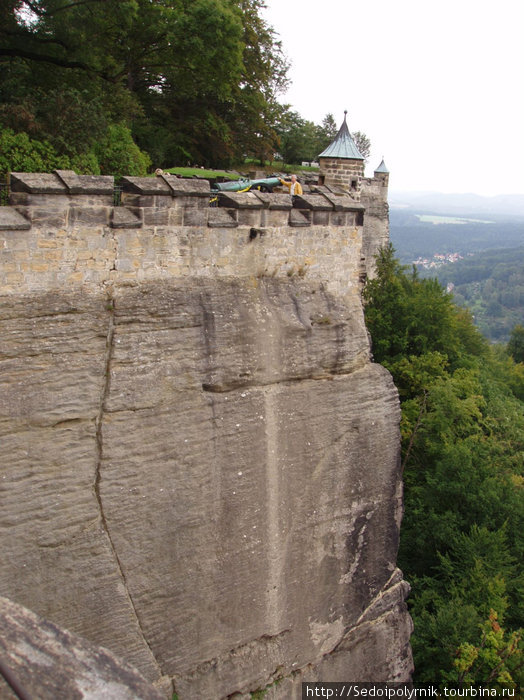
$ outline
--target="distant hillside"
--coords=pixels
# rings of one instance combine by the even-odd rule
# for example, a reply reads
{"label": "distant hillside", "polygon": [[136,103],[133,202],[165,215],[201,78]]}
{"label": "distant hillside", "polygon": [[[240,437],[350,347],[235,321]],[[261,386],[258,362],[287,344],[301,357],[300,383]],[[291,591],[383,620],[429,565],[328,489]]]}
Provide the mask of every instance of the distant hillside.
{"label": "distant hillside", "polygon": [[399,192],[391,191],[388,198],[392,209],[398,208],[436,213],[469,215],[474,214],[486,214],[506,216],[519,216],[524,217],[524,194],[509,194],[487,197],[474,194],[449,194],[430,192]]}
{"label": "distant hillside", "polygon": [[491,341],[506,342],[515,323],[524,324],[524,195],[508,195],[488,198],[475,195],[447,195],[435,193],[393,193],[390,197],[390,237],[399,259],[405,264],[416,263],[421,276],[437,277],[444,286],[451,285],[457,303],[470,309],[481,332]]}
{"label": "distant hillside", "polygon": [[420,258],[431,258],[436,254],[458,253],[465,255],[495,248],[516,247],[524,244],[524,216],[486,214],[480,211],[462,212],[460,216],[451,210],[443,210],[430,212],[390,206],[390,238],[402,263],[409,263]]}

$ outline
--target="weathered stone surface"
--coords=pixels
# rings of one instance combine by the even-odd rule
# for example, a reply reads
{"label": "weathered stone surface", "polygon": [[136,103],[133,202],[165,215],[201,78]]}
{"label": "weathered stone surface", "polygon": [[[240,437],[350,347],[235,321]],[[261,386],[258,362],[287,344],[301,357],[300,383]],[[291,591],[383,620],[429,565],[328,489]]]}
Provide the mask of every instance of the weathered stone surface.
{"label": "weathered stone surface", "polygon": [[401,503],[398,457],[398,400],[388,372],[371,363],[359,296],[336,297],[304,277],[281,279],[239,280],[194,278],[168,283],[117,284],[111,293],[59,292],[12,297],[2,307],[2,498],[0,502],[1,592],[126,659],[150,680],[172,678],[181,698],[220,698],[236,692],[247,693],[303,671],[318,678],[352,672],[367,654],[368,666],[378,669],[372,680],[409,677],[409,623],[398,584],[387,606],[380,607],[394,575]]}
{"label": "weathered stone surface", "polygon": [[207,224],[209,227],[224,228],[234,228],[238,226],[238,221],[234,217],[227,209],[216,207],[209,209],[207,220]]}
{"label": "weathered stone surface", "polygon": [[143,220],[127,207],[114,207],[111,216],[111,227],[120,229],[123,228],[141,228],[143,225]]}
{"label": "weathered stone surface", "polygon": [[42,193],[43,194],[66,194],[68,190],[66,186],[56,173],[51,174],[41,173],[24,173],[12,172],[10,175],[10,187],[12,192]]}
{"label": "weathered stone surface", "polygon": [[311,209],[321,211],[330,211],[334,209],[333,205],[329,199],[321,194],[304,194],[297,196],[294,203],[294,207],[302,209]]}
{"label": "weathered stone surface", "polygon": [[310,226],[311,222],[306,212],[296,209],[291,209],[289,216],[289,226],[293,227],[297,227]]}
{"label": "weathered stone surface", "polygon": [[292,208],[292,201],[289,194],[277,193],[266,193],[258,191],[254,191],[253,193],[258,199],[264,203],[264,205],[270,209],[279,210],[288,210]]}
{"label": "weathered stone surface", "polygon": [[6,207],[0,207],[0,231],[6,230],[11,231],[26,230],[31,228],[31,222],[23,216],[13,207]]}
{"label": "weathered stone surface", "polygon": [[186,195],[208,197],[210,192],[210,185],[208,180],[193,178],[179,178],[171,174],[164,173],[162,177],[168,184],[175,195]]}
{"label": "weathered stone surface", "polygon": [[168,692],[172,679],[181,699],[245,698],[261,688],[274,698],[299,697],[300,680],[408,680],[411,667],[409,644],[410,623],[403,600],[407,588],[395,566],[401,508],[398,399],[388,372],[371,363],[360,295],[367,251],[388,233],[385,186],[373,179],[363,189],[373,227],[362,226],[358,203],[323,192],[335,209],[292,210],[289,194],[247,194],[252,207],[210,208],[208,184],[168,177],[128,182],[120,208],[113,208],[112,194],[71,194],[65,185],[72,173],[47,176],[24,175],[14,196],[19,212],[32,222],[31,229],[3,229],[0,275],[0,532],[0,593],[121,656]]}
{"label": "weathered stone surface", "polygon": [[57,170],[55,172],[71,194],[112,195],[114,187],[114,176],[81,175],[77,175],[74,171],[66,170]]}
{"label": "weathered stone surface", "polygon": [[263,202],[256,196],[254,192],[219,192],[218,197],[220,206],[232,208],[242,208],[240,209],[251,208],[259,209],[264,206]]}
{"label": "weathered stone surface", "polygon": [[93,645],[5,598],[0,598],[0,697],[4,699],[33,698],[40,700],[76,700],[100,698],[106,700],[161,700],[165,696],[148,683],[136,670],[118,659],[108,650]]}

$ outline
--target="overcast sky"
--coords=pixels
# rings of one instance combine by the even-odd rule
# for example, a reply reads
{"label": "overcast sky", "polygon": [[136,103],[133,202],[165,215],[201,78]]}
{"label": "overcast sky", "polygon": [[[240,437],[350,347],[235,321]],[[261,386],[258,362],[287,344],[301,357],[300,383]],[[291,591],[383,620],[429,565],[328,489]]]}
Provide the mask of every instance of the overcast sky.
{"label": "overcast sky", "polygon": [[366,173],[377,167],[383,155],[390,172],[390,189],[409,191],[472,192],[485,195],[524,193],[524,0],[364,0],[267,0],[263,15],[277,32],[292,66],[289,75],[293,84],[280,101],[289,104],[305,118],[318,124],[329,111],[340,125],[345,108],[348,112],[349,131],[363,131],[371,140],[372,152]]}

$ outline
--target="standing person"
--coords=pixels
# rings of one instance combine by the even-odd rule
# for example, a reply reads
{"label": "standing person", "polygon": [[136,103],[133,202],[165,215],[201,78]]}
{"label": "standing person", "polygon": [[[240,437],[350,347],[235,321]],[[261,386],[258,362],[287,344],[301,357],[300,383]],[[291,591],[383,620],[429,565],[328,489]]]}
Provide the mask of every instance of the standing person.
{"label": "standing person", "polygon": [[291,183],[279,178],[281,184],[289,188],[290,194],[294,199],[295,196],[303,194],[303,190],[301,184],[298,182],[296,174],[291,174]]}

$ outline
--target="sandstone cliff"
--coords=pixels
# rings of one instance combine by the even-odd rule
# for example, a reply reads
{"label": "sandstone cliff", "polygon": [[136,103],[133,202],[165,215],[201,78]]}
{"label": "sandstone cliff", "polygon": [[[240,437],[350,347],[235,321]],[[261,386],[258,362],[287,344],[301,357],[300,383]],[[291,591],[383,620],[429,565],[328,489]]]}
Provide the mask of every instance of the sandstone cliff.
{"label": "sandstone cliff", "polygon": [[[209,215],[206,199],[191,200],[170,191],[168,206],[133,200],[125,230],[111,224],[112,202],[77,202],[72,188],[53,199],[21,188],[26,197],[4,217],[4,272],[1,311],[1,471],[0,535],[3,558],[0,593],[119,655],[162,688],[173,682],[180,698],[221,698],[267,688],[269,697],[299,697],[301,680],[408,680],[411,671],[410,624],[404,601],[407,586],[395,566],[402,501],[399,467],[399,399],[388,372],[371,362],[360,297],[361,230],[338,212],[336,224],[293,226],[289,207],[271,209],[272,197],[245,200],[259,213],[265,209],[263,234],[253,235],[253,222],[233,208]],[[169,210],[167,222],[146,222],[153,211]],[[19,215],[31,224],[23,228],[7,224]]]}

